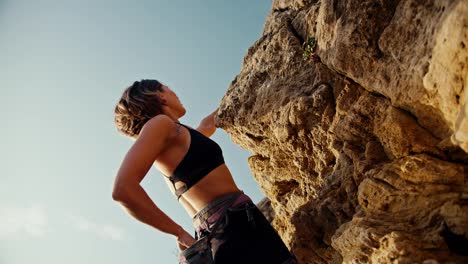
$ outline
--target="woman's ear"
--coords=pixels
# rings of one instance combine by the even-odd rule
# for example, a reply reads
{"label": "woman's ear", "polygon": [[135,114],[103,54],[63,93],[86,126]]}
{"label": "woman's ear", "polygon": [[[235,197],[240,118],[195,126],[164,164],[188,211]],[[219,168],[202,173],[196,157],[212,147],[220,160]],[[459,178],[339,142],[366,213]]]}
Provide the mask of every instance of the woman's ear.
{"label": "woman's ear", "polygon": [[157,92],[157,97],[158,95],[159,101],[160,101],[162,105],[166,105],[167,103],[166,99],[165,99],[163,94],[161,92]]}

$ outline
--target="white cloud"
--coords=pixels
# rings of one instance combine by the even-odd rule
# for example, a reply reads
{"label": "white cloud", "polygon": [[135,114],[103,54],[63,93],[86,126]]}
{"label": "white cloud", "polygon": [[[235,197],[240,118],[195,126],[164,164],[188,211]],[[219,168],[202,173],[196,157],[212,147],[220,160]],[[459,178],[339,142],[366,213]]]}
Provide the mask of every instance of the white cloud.
{"label": "white cloud", "polygon": [[43,206],[39,205],[33,205],[29,207],[14,207],[0,206],[0,239],[6,239],[17,238],[22,235],[26,235],[29,237],[42,237],[46,234],[46,230],[48,222],[47,215],[45,210]]}
{"label": "white cloud", "polygon": [[122,240],[124,235],[123,230],[117,227],[108,225],[107,226],[103,226],[102,229],[103,234],[104,234],[114,240]]}
{"label": "white cloud", "polygon": [[71,215],[70,218],[72,222],[74,227],[79,230],[86,232],[90,232],[104,238],[108,238],[114,240],[124,240],[124,230],[116,226],[107,224],[97,224],[82,216]]}
{"label": "white cloud", "polygon": [[[50,226],[48,215],[44,206],[36,204],[28,207],[10,206],[0,205],[0,240],[39,237],[43,237],[48,233]],[[123,240],[125,235],[124,230],[114,225],[108,224],[98,224],[82,216],[74,216],[68,216],[72,223],[72,226],[77,229],[84,232],[89,232],[101,237],[114,240]]]}

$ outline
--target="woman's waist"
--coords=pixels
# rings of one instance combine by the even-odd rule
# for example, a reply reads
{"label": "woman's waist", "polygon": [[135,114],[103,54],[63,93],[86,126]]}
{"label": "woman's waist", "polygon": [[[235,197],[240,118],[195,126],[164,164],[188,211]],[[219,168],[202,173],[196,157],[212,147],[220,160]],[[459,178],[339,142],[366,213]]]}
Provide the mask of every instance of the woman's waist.
{"label": "woman's waist", "polygon": [[240,206],[246,203],[253,203],[250,197],[241,190],[229,193],[228,193],[216,198],[208,203],[206,206],[201,209],[193,216],[192,221],[195,228],[206,222],[209,224],[216,222],[221,215],[225,212],[227,208],[232,208]]}
{"label": "woman's waist", "polygon": [[[237,186],[232,177],[229,171],[225,165],[222,165],[209,173],[203,178],[188,189],[182,196],[186,201],[190,203],[191,207],[196,211],[194,212],[199,212],[203,208],[219,197],[229,193],[239,192],[240,190]],[[192,210],[192,216],[194,213]]]}

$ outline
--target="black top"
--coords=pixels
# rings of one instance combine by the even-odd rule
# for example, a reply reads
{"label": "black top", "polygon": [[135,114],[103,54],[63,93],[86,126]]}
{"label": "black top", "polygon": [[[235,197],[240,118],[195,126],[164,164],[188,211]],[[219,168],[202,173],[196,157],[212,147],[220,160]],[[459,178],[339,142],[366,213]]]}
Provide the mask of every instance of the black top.
{"label": "black top", "polygon": [[[190,133],[190,145],[188,150],[181,162],[178,165],[169,179],[174,186],[175,194],[179,200],[181,195],[211,171],[224,163],[222,151],[217,143],[196,130],[180,123],[179,123],[188,129]],[[185,184],[177,189],[175,187],[175,183],[179,181],[183,182]]]}

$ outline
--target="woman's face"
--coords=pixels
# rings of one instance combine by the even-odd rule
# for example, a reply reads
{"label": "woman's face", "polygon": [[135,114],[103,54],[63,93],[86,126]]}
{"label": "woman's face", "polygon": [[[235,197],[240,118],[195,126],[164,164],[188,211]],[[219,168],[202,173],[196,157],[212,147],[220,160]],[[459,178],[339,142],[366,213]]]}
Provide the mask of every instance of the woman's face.
{"label": "woman's face", "polygon": [[162,84],[162,88],[163,90],[160,94],[161,99],[165,100],[166,106],[167,107],[169,107],[174,114],[178,115],[178,117],[180,117],[184,115],[186,111],[186,110],[181,102],[175,92],[171,90],[167,85]]}

